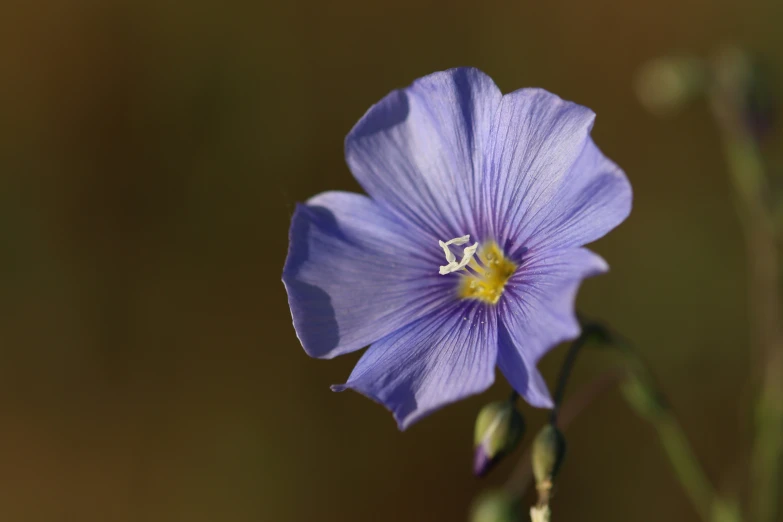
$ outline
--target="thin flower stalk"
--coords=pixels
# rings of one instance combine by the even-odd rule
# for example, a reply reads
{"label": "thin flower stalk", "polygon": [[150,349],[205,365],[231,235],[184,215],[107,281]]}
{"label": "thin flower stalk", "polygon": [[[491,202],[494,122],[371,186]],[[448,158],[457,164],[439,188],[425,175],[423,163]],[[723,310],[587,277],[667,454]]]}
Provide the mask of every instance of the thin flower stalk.
{"label": "thin flower stalk", "polygon": [[755,408],[756,431],[750,459],[750,519],[754,522],[775,522],[778,518],[781,467],[783,463],[783,333],[780,285],[780,256],[778,251],[774,217],[765,203],[767,184],[765,170],[757,140],[745,117],[747,92],[749,83],[749,64],[745,55],[737,49],[727,49],[716,58],[716,78],[709,94],[712,110],[721,135],[728,165],[728,171],[735,189],[737,208],[745,237],[748,277],[749,302],[753,341],[757,348],[756,363],[760,373],[761,384]]}

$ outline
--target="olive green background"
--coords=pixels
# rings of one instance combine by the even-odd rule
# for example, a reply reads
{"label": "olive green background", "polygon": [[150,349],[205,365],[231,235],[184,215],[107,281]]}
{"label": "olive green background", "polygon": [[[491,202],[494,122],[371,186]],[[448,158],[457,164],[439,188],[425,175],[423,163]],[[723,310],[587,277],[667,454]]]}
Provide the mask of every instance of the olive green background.
{"label": "olive green background", "polygon": [[[464,521],[472,498],[485,488],[503,483],[514,462],[505,463],[481,481],[470,476],[473,418],[482,404],[509,392],[502,377],[487,394],[449,406],[401,434],[385,409],[354,393],[332,394],[327,385],[344,381],[359,354],[328,361],[309,360],[296,340],[280,278],[294,203],[327,189],[360,190],[343,162],[343,136],[374,101],[424,74],[459,65],[475,65],[491,75],[504,91],[536,85],[592,108],[598,115],[593,136],[604,151],[626,170],[635,190],[634,213],[620,228],[593,246],[613,267],[608,275],[586,282],[578,300],[581,310],[606,319],[637,342],[681,417],[710,476],[721,490],[746,495],[744,470],[755,376],[748,341],[743,244],[717,134],[703,100],[667,120],[654,119],[641,108],[632,89],[634,73],[645,60],[674,52],[708,53],[730,42],[760,53],[771,68],[781,94],[783,4],[777,1],[462,1],[212,2],[51,0],[3,3],[0,25],[0,518],[4,521]],[[557,521],[692,521],[697,516],[675,483],[652,430],[613,392],[594,405],[568,430],[569,452],[553,507]],[[605,351],[582,355],[569,390],[573,392],[614,364]],[[551,384],[564,352],[561,346],[540,365]],[[545,419],[543,412],[525,409],[531,431]],[[764,149],[779,161],[780,135],[774,135]]]}

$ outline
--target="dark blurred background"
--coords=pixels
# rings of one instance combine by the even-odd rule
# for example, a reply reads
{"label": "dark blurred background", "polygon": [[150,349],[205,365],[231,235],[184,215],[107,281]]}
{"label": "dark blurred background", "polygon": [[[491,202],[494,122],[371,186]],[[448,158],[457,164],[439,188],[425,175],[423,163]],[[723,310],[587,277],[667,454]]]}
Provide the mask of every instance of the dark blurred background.
{"label": "dark blurred background", "polygon": [[[354,393],[333,394],[327,385],[344,382],[359,354],[326,362],[308,359],[295,338],[281,277],[293,204],[326,189],[359,190],[343,160],[343,136],[368,107],[390,91],[430,72],[458,65],[475,65],[491,75],[504,91],[537,85],[596,110],[594,137],[603,150],[625,169],[635,189],[635,208],[628,222],[593,246],[613,266],[609,275],[585,283],[578,304],[586,313],[604,318],[636,341],[669,395],[713,481],[723,492],[743,492],[754,376],[748,344],[743,243],[718,138],[705,102],[696,102],[668,121],[649,116],[634,96],[633,76],[644,61],[673,52],[710,53],[725,43],[739,44],[763,58],[779,83],[783,62],[783,3],[771,0],[729,1],[431,2],[328,2],[20,1],[4,2],[0,19],[0,519],[4,521],[465,521],[471,499],[486,487],[502,484],[514,464],[507,461],[481,482],[471,476],[473,419],[482,404],[509,392],[502,378],[485,395],[458,403],[400,434],[387,411]],[[677,486],[652,429],[631,412],[616,391],[596,403],[568,431],[569,453],[553,506],[556,521],[691,521],[697,516]],[[594,352],[582,356],[569,390],[575,390],[614,364],[606,353]],[[552,384],[564,351],[561,346],[542,361],[543,373]],[[545,417],[541,411],[525,410],[532,432]]]}

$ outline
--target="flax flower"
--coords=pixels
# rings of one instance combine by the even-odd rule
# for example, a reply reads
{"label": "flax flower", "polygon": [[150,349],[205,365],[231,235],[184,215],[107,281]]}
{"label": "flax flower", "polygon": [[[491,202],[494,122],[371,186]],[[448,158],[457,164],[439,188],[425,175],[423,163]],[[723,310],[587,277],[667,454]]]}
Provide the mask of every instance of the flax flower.
{"label": "flax flower", "polygon": [[307,354],[327,359],[368,347],[345,384],[334,386],[334,390],[352,389],[388,407],[401,430],[439,407],[487,389],[494,381],[496,365],[519,394],[534,407],[552,407],[551,395],[536,366],[540,358],[555,345],[580,334],[573,304],[582,279],[608,270],[605,261],[582,246],[601,237],[622,222],[631,211],[631,189],[625,174],[599,151],[590,136],[595,113],[540,89],[522,89],[504,96],[490,78],[476,69],[461,68],[432,74],[386,96],[362,117],[345,139],[345,155],[350,170],[368,195],[326,191],[298,206],[292,220],[289,251],[283,275],[296,332]]}

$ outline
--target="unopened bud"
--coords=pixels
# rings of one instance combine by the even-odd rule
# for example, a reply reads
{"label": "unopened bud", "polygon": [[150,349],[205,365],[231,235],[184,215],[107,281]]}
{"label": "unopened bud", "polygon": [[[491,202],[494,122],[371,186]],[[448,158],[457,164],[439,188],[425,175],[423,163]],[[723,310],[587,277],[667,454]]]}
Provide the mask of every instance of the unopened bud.
{"label": "unopened bud", "polygon": [[475,500],[471,509],[470,522],[519,522],[521,517],[519,515],[520,510],[518,505],[519,501],[503,490],[485,492]]}
{"label": "unopened bud", "polygon": [[662,115],[672,113],[705,91],[707,80],[707,70],[702,61],[693,57],[681,56],[683,57],[664,57],[649,62],[642,67],[637,75],[635,84],[637,96],[643,105],[653,114]]}
{"label": "unopened bud", "polygon": [[551,489],[553,481],[556,477],[564,458],[566,446],[564,437],[560,431],[552,424],[548,424],[540,431],[533,442],[532,459],[533,470],[539,492],[543,489]]}
{"label": "unopened bud", "polygon": [[506,455],[513,451],[522,438],[525,426],[523,418],[512,400],[491,402],[483,407],[476,420],[474,439],[474,475],[483,476],[500,460]]}
{"label": "unopened bud", "polygon": [[780,104],[772,85],[771,74],[762,62],[755,61],[753,65],[753,71],[752,82],[746,94],[745,105],[745,118],[746,124],[755,138],[760,141],[766,139],[776,131],[779,124],[779,114]]}
{"label": "unopened bud", "polygon": [[736,103],[742,122],[757,140],[761,140],[769,136],[777,125],[778,105],[772,80],[773,76],[769,70],[767,64],[761,61],[760,57],[735,47],[723,48],[715,57],[714,62],[716,85],[722,96],[730,103]]}

